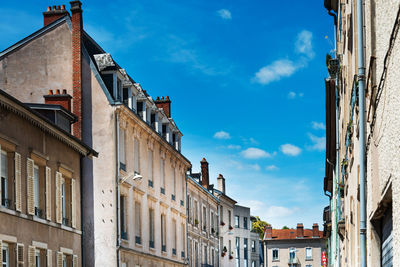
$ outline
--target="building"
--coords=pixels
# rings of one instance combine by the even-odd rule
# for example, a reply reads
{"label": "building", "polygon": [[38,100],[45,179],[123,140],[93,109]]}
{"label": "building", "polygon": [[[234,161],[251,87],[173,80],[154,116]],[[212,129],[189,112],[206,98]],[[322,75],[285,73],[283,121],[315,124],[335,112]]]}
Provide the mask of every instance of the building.
{"label": "building", "polygon": [[106,53],[84,30],[81,1],[71,1],[70,13],[66,10],[64,5],[49,7],[43,14],[44,24],[42,28],[0,53],[0,86],[8,93],[24,102],[43,103],[48,89],[65,88],[65,95],[70,95],[71,111],[77,120],[72,126],[73,135],[99,152],[99,157],[92,161],[84,159],[82,163],[82,174],[85,178],[82,182],[83,197],[82,201],[84,266],[181,266],[185,264],[186,246],[182,236],[186,236],[186,205],[185,200],[186,190],[185,173],[191,167],[190,163],[181,153],[181,133],[171,117],[171,101],[168,96],[154,99],[119,66],[110,54]]}
{"label": "building", "polygon": [[198,267],[219,266],[219,231],[218,227],[219,221],[218,210],[219,202],[218,198],[214,196],[210,190],[209,177],[209,170],[208,163],[204,157],[200,162],[201,166],[201,173],[191,173],[187,176],[188,206],[188,250],[189,266]]}
{"label": "building", "polygon": [[260,254],[262,254],[261,246],[261,242],[259,236],[260,235],[252,230],[250,233],[250,266],[253,267],[261,267]]}
{"label": "building", "polygon": [[247,267],[249,266],[251,250],[249,248],[252,244],[251,237],[250,239],[252,223],[250,219],[250,208],[246,207],[240,206],[236,204],[233,211],[234,217],[234,229],[233,233],[235,238],[235,261],[237,267],[244,266],[242,267]]}
{"label": "building", "polygon": [[329,76],[326,80],[327,134],[327,159],[325,185],[324,189],[329,197],[330,204],[325,211],[327,234],[331,236],[329,244],[330,266],[400,266],[400,248],[394,244],[399,244],[400,216],[394,204],[399,202],[399,195],[396,188],[400,188],[400,157],[398,145],[400,138],[399,95],[398,79],[400,72],[396,63],[400,58],[399,35],[400,13],[399,1],[379,1],[367,0],[363,1],[325,0],[324,4],[333,19],[335,42],[335,49],[332,59],[327,60]]}
{"label": "building", "polygon": [[50,100],[46,99],[47,104],[24,104],[0,89],[0,167],[1,173],[0,202],[0,243],[2,266],[77,266],[81,266],[82,257],[81,192],[81,181],[86,178],[81,174],[81,163],[83,158],[97,156],[97,153],[69,133],[70,125],[75,119],[67,106],[56,104]]}
{"label": "building", "polygon": [[296,229],[273,229],[270,225],[265,227],[264,238],[264,259],[266,267],[287,267],[285,266],[293,267],[297,266],[312,267],[320,267],[322,263],[322,253],[325,249],[325,240],[323,237],[323,232],[319,230],[318,224],[314,224],[312,229],[304,229],[303,224],[299,223]]}
{"label": "building", "polygon": [[231,198],[226,194],[225,185],[225,179],[221,173],[217,178],[217,189],[213,188],[213,193],[219,200],[219,230],[220,262],[220,266],[226,267],[231,266],[235,266],[234,253],[235,238],[233,231],[234,229],[233,224],[234,220],[233,213],[234,207],[237,202]]}

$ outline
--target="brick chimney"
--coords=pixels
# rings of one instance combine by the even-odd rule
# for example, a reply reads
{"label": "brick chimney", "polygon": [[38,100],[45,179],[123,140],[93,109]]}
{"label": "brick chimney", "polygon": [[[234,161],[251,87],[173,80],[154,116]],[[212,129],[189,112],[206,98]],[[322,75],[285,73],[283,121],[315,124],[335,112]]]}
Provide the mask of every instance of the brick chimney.
{"label": "brick chimney", "polygon": [[209,185],[209,172],[208,163],[204,157],[200,162],[201,164],[201,182],[202,186],[208,189]]}
{"label": "brick chimney", "polygon": [[225,194],[225,179],[222,174],[219,174],[218,178],[217,176],[217,182],[218,188],[216,188],[224,194]]}
{"label": "brick chimney", "polygon": [[55,21],[60,18],[66,16],[64,15],[68,15],[68,11],[65,9],[65,5],[60,5],[62,6],[49,6],[47,9],[47,11],[43,12],[44,23],[44,27]]}
{"label": "brick chimney", "polygon": [[82,3],[79,1],[71,1],[70,4],[71,4],[72,24],[72,71],[73,99],[73,112],[78,118],[77,122],[73,126],[73,135],[80,139],[82,135],[82,56],[81,58],[82,53],[81,49],[82,45],[82,34],[83,30],[82,19],[82,11],[81,7]]}
{"label": "brick chimney", "polygon": [[53,104],[60,105],[66,109],[66,110],[71,111],[71,102],[72,96],[68,94],[65,88],[62,92],[62,94],[58,88],[54,93],[53,90],[49,90],[49,94],[48,95],[44,95],[45,100],[45,104]]}
{"label": "brick chimney", "polygon": [[166,95],[165,100],[163,96],[161,98],[159,97],[156,98],[155,103],[158,108],[162,108],[164,111],[164,112],[168,118],[171,118],[171,102],[168,95],[167,97]]}
{"label": "brick chimney", "polygon": [[312,236],[316,238],[319,238],[320,236],[319,232],[319,228],[318,223],[314,223],[312,229]]}
{"label": "brick chimney", "polygon": [[264,239],[272,239],[272,226],[270,225],[266,225],[264,228]]}
{"label": "brick chimney", "polygon": [[295,237],[300,238],[304,238],[304,230],[303,225],[302,223],[298,223],[297,226],[297,236]]}

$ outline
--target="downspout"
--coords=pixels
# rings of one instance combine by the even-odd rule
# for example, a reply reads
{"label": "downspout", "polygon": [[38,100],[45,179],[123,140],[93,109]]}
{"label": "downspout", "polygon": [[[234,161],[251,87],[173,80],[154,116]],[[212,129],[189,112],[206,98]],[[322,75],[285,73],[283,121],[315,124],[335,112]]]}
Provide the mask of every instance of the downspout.
{"label": "downspout", "polygon": [[121,241],[120,236],[120,225],[119,221],[120,215],[120,200],[119,179],[119,117],[117,111],[115,114],[115,142],[116,150],[115,148],[116,154],[116,161],[115,165],[116,169],[115,180],[116,178],[116,193],[117,201],[116,199],[117,207],[116,215],[117,231],[117,241],[116,239],[117,245],[117,267],[121,266],[120,265],[120,245]]}
{"label": "downspout", "polygon": [[84,218],[83,214],[84,206],[84,202],[82,198],[83,194],[83,187],[82,182],[83,172],[84,156],[81,156],[80,159],[80,203],[81,225],[81,229],[82,233],[81,238],[81,262],[82,266],[85,266],[85,243],[86,241],[85,236],[86,232],[84,226]]}
{"label": "downspout", "polygon": [[357,0],[357,16],[358,46],[358,73],[359,107],[359,126],[360,158],[360,204],[360,267],[366,267],[366,200],[365,193],[366,182],[365,178],[366,174],[365,167],[365,98],[365,70],[364,47],[364,34],[363,30],[364,26],[363,15],[364,15],[363,4],[363,0]]}
{"label": "downspout", "polygon": [[185,256],[186,260],[185,264],[187,264],[188,266],[189,260],[189,241],[188,224],[188,220],[190,211],[189,210],[189,203],[188,186],[188,177],[186,173],[185,172],[185,177],[186,195],[186,210],[187,214],[186,225],[186,254]]}

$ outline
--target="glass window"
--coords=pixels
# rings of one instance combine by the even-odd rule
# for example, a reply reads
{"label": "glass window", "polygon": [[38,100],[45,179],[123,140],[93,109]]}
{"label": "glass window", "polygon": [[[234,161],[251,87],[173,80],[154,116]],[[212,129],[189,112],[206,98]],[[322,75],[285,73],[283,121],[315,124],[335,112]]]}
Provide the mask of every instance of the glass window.
{"label": "glass window", "polygon": [[141,205],[139,202],[135,202],[135,240],[136,238],[135,242],[138,244],[141,244]]}
{"label": "glass window", "polygon": [[248,239],[246,238],[244,238],[244,259],[248,259]]}
{"label": "glass window", "polygon": [[119,128],[119,149],[120,165],[120,169],[126,171],[125,151],[125,130],[121,128]]}
{"label": "glass window", "polygon": [[248,229],[248,220],[247,219],[249,218],[245,217],[243,219],[243,225],[244,229]]}
{"label": "glass window", "polygon": [[121,195],[120,198],[120,222],[121,238],[126,240],[127,239],[126,224],[126,212],[125,197]]}
{"label": "glass window", "polygon": [[228,210],[228,218],[229,226],[233,225],[231,223],[231,210]]}
{"label": "glass window", "polygon": [[252,252],[256,252],[256,241],[254,240],[252,240],[251,246]]}
{"label": "glass window", "polygon": [[9,267],[10,263],[9,254],[9,248],[7,243],[3,243],[2,246],[1,250],[2,252],[2,267]]}
{"label": "glass window", "polygon": [[149,209],[149,244],[150,248],[154,248],[154,211],[153,209]]}
{"label": "glass window", "polygon": [[153,181],[153,152],[154,151],[150,150],[148,152],[148,163],[147,161],[148,167],[148,177],[149,181]]}
{"label": "glass window", "polygon": [[273,249],[272,252],[272,259],[275,261],[279,260],[279,249]]}
{"label": "glass window", "polygon": [[[165,189],[165,159],[161,159],[160,162],[160,176],[161,188]],[[164,193],[165,195],[165,192]]]}
{"label": "glass window", "polygon": [[238,228],[239,228],[240,224],[239,226],[239,221],[240,217],[237,215],[235,215],[235,227]]}
{"label": "glass window", "polygon": [[295,248],[290,248],[289,251],[289,256],[290,260],[294,260],[296,257],[296,252]]}
{"label": "glass window", "polygon": [[162,251],[165,252],[166,252],[166,223],[165,216],[163,213],[161,216],[161,237]]}
{"label": "glass window", "polygon": [[240,257],[240,238],[238,237],[236,237],[236,259],[239,259]]}
{"label": "glass window", "polygon": [[134,142],[134,171],[138,173],[140,173],[140,151],[139,142],[135,137]]}
{"label": "glass window", "polygon": [[36,165],[34,165],[34,201],[35,211],[35,215],[38,215],[40,207],[40,182],[39,167]]}
{"label": "glass window", "polygon": [[4,151],[0,151],[1,153],[0,152],[1,160],[0,158],[1,167],[0,165],[1,169],[0,175],[1,177],[1,205],[7,207],[9,206],[8,193],[8,160],[7,153]]}
{"label": "glass window", "polygon": [[307,260],[312,259],[312,248],[306,248],[305,250],[306,258]]}

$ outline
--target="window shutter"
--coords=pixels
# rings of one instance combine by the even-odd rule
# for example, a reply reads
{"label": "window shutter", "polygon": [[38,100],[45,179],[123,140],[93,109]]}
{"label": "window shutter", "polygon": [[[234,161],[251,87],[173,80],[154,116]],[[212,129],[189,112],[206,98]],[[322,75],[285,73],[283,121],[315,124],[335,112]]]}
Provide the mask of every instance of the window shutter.
{"label": "window shutter", "polygon": [[0,258],[1,256],[0,260],[4,259],[3,258],[2,251],[3,253],[2,246],[2,240],[0,240]]}
{"label": "window shutter", "polygon": [[27,161],[27,200],[28,206],[27,204],[28,214],[33,215],[35,214],[34,201],[34,162],[32,159],[28,158]]}
{"label": "window shutter", "polygon": [[[1,167],[3,163],[2,162],[1,157],[2,159],[1,154],[1,144],[0,146],[0,173],[1,171]],[[2,188],[0,185],[0,201],[3,197],[2,196]],[[1,176],[1,172],[0,174]],[[0,247],[1,249],[1,245]]]}
{"label": "window shutter", "polygon": [[73,255],[73,267],[78,267],[78,256],[77,255]]}
{"label": "window shutter", "polygon": [[63,267],[63,253],[61,252],[57,252],[57,267]]}
{"label": "window shutter", "polygon": [[35,247],[33,246],[29,246],[28,253],[28,266],[30,267],[34,267],[36,266],[35,257]]}
{"label": "window shutter", "polygon": [[51,220],[51,169],[48,167],[46,167],[46,216],[47,220]]}
{"label": "window shutter", "polygon": [[15,163],[14,161],[15,167],[15,206],[16,210],[21,212],[22,208],[22,198],[21,179],[21,156],[19,153],[15,152]]}
{"label": "window shutter", "polygon": [[48,249],[47,252],[47,267],[52,267],[52,250]]}
{"label": "window shutter", "polygon": [[56,222],[58,223],[62,223],[62,212],[61,189],[61,185],[62,175],[60,172],[56,172]]}
{"label": "window shutter", "polygon": [[23,267],[24,265],[24,245],[22,244],[17,244],[17,252],[16,250],[17,256],[17,267]]}
{"label": "window shutter", "polygon": [[71,219],[72,227],[75,228],[76,228],[76,202],[75,183],[75,179],[71,179]]}

